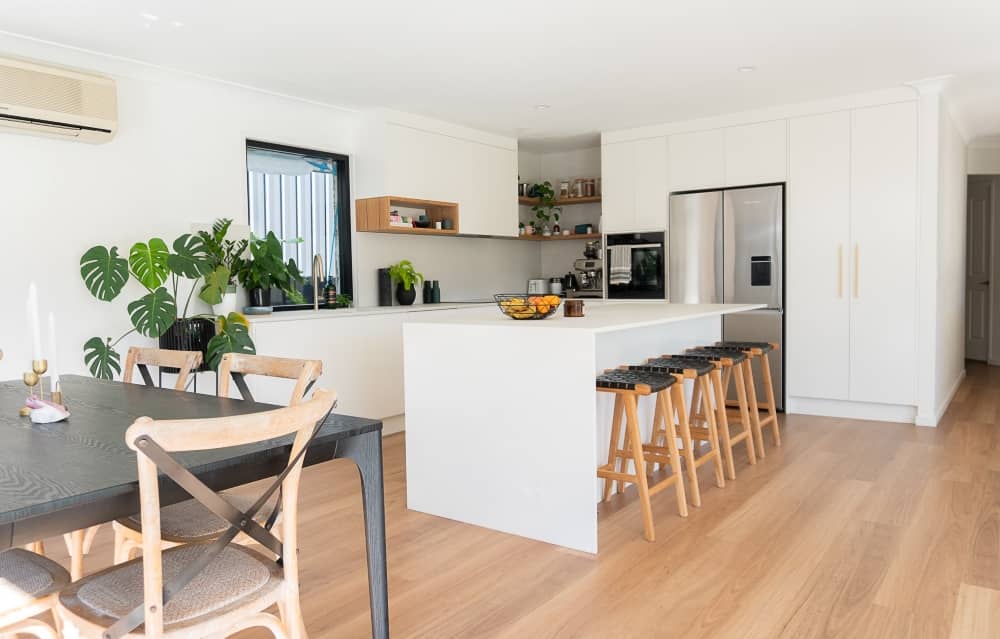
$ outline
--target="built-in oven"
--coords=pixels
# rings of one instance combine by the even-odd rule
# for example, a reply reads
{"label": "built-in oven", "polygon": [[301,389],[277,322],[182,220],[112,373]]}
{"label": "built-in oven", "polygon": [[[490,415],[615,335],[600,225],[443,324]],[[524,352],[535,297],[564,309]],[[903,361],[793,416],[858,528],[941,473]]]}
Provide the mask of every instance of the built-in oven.
{"label": "built-in oven", "polygon": [[665,234],[661,232],[608,234],[606,240],[606,258],[605,267],[608,299],[666,299],[665,244]]}

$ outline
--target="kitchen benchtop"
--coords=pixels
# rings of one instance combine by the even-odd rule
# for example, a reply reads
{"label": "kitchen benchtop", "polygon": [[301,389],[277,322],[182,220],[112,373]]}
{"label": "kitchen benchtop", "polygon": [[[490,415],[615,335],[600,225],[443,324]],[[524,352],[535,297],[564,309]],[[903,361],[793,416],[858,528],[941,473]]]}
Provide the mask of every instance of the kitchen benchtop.
{"label": "kitchen benchtop", "polygon": [[247,319],[254,324],[264,323],[314,320],[355,318],[367,316],[414,313],[430,313],[428,312],[475,308],[481,306],[496,306],[492,300],[487,302],[468,302],[425,304],[415,304],[411,306],[401,306],[369,307],[332,309],[280,311],[265,315],[246,315]]}
{"label": "kitchen benchtop", "polygon": [[461,313],[450,313],[438,316],[424,315],[407,318],[406,324],[445,324],[457,326],[480,326],[525,330],[576,330],[600,333],[631,329],[761,309],[767,306],[762,304],[680,304],[661,302],[588,301],[585,306],[585,318],[565,318],[561,309],[552,317],[542,320],[514,320],[505,316],[495,308],[471,308]]}

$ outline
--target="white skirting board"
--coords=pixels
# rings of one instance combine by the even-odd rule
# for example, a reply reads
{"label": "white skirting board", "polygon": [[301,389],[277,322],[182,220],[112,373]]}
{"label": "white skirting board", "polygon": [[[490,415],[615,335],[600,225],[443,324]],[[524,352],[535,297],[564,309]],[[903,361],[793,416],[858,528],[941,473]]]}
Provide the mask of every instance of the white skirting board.
{"label": "white skirting board", "polygon": [[915,406],[898,405],[796,397],[787,397],[786,412],[790,414],[798,414],[853,419],[908,423],[913,424],[916,418],[917,410]]}

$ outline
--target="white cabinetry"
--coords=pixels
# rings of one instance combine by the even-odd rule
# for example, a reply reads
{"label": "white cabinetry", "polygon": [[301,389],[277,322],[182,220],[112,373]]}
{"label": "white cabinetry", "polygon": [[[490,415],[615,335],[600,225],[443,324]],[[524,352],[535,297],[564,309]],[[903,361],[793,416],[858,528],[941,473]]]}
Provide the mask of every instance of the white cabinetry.
{"label": "white cabinetry", "polygon": [[917,120],[916,103],[908,102],[793,119],[790,123],[787,229],[787,366],[788,394],[792,397],[899,405],[916,404],[916,313],[917,309],[916,202]]}
{"label": "white cabinetry", "polygon": [[626,232],[664,229],[667,221],[667,206],[669,186],[667,176],[667,137],[657,137],[603,145],[601,161],[602,185],[602,231],[607,232]]}
{"label": "white cabinetry", "polygon": [[721,129],[712,130],[670,135],[668,147],[668,159],[669,191],[675,191],[715,188],[725,184],[725,131]]}
{"label": "white cabinetry", "polygon": [[917,105],[910,102],[854,110],[852,114],[851,149],[851,225],[853,281],[851,307],[851,371],[850,394],[853,400],[900,404],[916,404],[917,341],[916,336],[917,261],[916,248],[917,204]]}
{"label": "white cabinetry", "polygon": [[459,204],[460,233],[467,234],[516,236],[518,217],[516,190],[517,178],[517,158],[516,141],[496,138],[465,130],[433,130],[430,124],[421,119],[412,123],[380,120],[371,125],[379,133],[371,136],[372,143],[380,147],[368,151],[360,197],[391,195],[454,202]]}
{"label": "white cabinetry", "polygon": [[786,223],[786,330],[787,344],[785,349],[787,390],[789,396],[849,400],[850,358],[850,310],[848,260],[850,248],[850,111],[835,113],[792,119],[790,123],[789,168]]}
{"label": "white cabinetry", "polygon": [[778,182],[784,182],[787,176],[788,138],[786,120],[773,121],[733,127],[725,129],[725,186],[738,186]]}

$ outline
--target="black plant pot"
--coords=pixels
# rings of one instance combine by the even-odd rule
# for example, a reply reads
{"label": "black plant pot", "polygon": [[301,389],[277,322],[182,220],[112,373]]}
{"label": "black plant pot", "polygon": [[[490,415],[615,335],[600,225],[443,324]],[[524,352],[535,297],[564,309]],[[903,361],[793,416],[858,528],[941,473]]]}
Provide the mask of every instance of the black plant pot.
{"label": "black plant pot", "polygon": [[271,289],[259,288],[253,288],[249,292],[250,305],[256,307],[271,307]]}
{"label": "black plant pot", "polygon": [[[215,323],[209,319],[201,318],[188,318],[186,319],[177,319],[173,325],[159,338],[159,348],[171,350],[196,351],[203,353],[203,364],[196,370],[203,371],[208,371],[206,351],[209,341],[215,336],[216,330]],[[163,368],[162,372],[173,374],[178,373],[177,369]]]}
{"label": "black plant pot", "polygon": [[407,290],[401,283],[396,286],[396,298],[400,305],[411,305],[414,303],[416,296],[416,290],[415,286]]}

